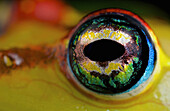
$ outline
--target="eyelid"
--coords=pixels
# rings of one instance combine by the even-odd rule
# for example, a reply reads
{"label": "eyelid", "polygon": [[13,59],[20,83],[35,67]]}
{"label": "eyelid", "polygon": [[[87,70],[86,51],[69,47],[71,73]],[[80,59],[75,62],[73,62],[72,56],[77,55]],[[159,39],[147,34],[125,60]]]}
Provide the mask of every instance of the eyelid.
{"label": "eyelid", "polygon": [[[168,67],[168,63],[169,59],[168,58],[164,53],[159,44],[159,40],[158,42],[157,39],[155,35],[152,30],[149,30],[149,32],[152,38],[153,42],[154,43],[157,54],[157,61],[155,66],[155,70],[153,71],[153,75],[148,82],[149,82],[147,86],[142,90],[141,91],[140,93],[136,95],[130,94],[129,95],[130,98],[127,100],[132,100],[134,99],[135,101],[134,97],[130,97],[132,96],[135,96],[135,98],[146,97],[152,92],[157,85],[159,81],[163,75],[162,70],[163,67]],[[67,71],[65,70],[66,68],[65,66],[63,69],[65,72],[67,78],[70,82],[71,84],[75,89],[76,90],[86,97],[91,98],[89,99],[100,101],[100,102],[104,100],[112,102],[110,101],[116,101],[116,102],[120,100],[120,101],[124,101],[125,99],[122,100],[110,97],[105,98],[107,97],[100,95],[89,94],[89,92],[83,89],[80,89],[78,85],[78,83],[77,85],[71,76],[70,76],[72,72],[70,72],[70,70],[68,66],[67,66]],[[66,36],[68,37],[63,40],[68,42],[70,40],[70,36]],[[69,35],[73,32],[74,28],[70,33]],[[69,44],[65,44],[66,48],[68,45]],[[147,29],[150,29],[150,27],[147,27]],[[66,60],[66,66],[67,64],[68,65]],[[64,52],[65,54],[68,52]],[[117,98],[119,98],[118,96]],[[67,48],[66,49],[67,51]]]}
{"label": "eyelid", "polygon": [[[150,35],[153,42],[155,46],[156,50],[156,52],[158,52],[159,46],[158,47],[158,42],[156,37],[149,26],[148,26],[146,22],[143,21],[145,20],[140,19],[137,15],[132,13],[132,12],[124,10],[118,9],[104,9],[106,10],[101,10],[101,12],[94,12],[90,14],[83,18],[75,28],[69,33],[68,38],[68,39],[72,39],[71,38],[73,34],[81,25],[82,24],[88,19],[95,16],[93,15],[96,15],[97,17],[98,14],[103,12],[104,14],[104,12],[115,11],[116,13],[120,13],[121,16],[121,12],[123,14],[125,14],[129,15],[141,22],[142,25],[145,26],[145,27],[148,31],[149,35]],[[74,84],[72,85],[76,85],[76,88],[79,87],[77,88],[82,87],[78,85],[80,84],[76,84],[74,80],[74,77],[70,76],[73,72],[72,73],[69,67],[70,63],[69,65],[68,58],[68,54],[67,57],[67,62],[68,66],[67,67],[67,71],[69,78],[73,79],[70,81]],[[121,93],[121,95],[116,95],[118,96],[113,99],[117,98],[116,99],[124,98],[128,95],[128,97],[132,96],[133,94],[129,93],[131,94],[127,93],[127,95],[124,95],[124,97]],[[102,95],[98,95],[97,98],[104,98],[106,97]],[[156,64],[156,73],[159,68],[157,68],[158,64],[157,66],[158,61]],[[141,92],[142,93],[146,91],[142,89]],[[112,96],[108,96],[108,99],[112,98]],[[136,91],[131,92],[135,94],[134,95],[138,95],[134,93],[136,92]],[[88,92],[88,90],[84,91],[87,92]],[[150,80],[152,79],[148,80],[148,81],[152,81]],[[148,87],[151,85],[147,85]],[[81,89],[79,90],[83,90],[85,89]],[[155,74],[155,69],[154,72]],[[138,90],[140,89],[135,89]],[[147,87],[146,89],[148,89]],[[91,95],[93,95],[92,93]]]}

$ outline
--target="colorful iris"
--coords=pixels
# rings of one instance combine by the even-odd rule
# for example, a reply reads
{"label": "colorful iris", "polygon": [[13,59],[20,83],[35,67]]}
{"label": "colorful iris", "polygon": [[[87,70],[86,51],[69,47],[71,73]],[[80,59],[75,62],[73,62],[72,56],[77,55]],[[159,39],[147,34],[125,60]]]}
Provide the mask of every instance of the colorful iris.
{"label": "colorful iris", "polygon": [[76,82],[81,85],[85,88],[93,92],[104,94],[118,94],[127,92],[131,91],[135,89],[148,80],[150,76],[151,76],[155,66],[156,57],[156,53],[154,45],[152,41],[151,35],[149,34],[148,30],[143,22],[139,17],[132,13],[128,11],[117,9],[103,9],[105,10],[100,10],[92,13],[85,17],[77,26],[71,33],[71,38],[68,49],[68,63]]}

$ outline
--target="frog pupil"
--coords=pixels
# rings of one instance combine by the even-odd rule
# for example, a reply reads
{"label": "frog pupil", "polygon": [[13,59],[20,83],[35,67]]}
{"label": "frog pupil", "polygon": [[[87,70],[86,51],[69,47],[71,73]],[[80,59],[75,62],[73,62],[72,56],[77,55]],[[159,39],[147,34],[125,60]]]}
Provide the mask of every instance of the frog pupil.
{"label": "frog pupil", "polygon": [[94,61],[103,62],[108,61],[112,61],[120,57],[125,53],[125,49],[124,46],[115,41],[106,39],[100,39],[102,40],[98,40],[91,43],[86,46],[85,45],[84,52],[83,50],[85,56],[89,58],[90,60]]}
{"label": "frog pupil", "polygon": [[121,13],[104,12],[107,10],[102,10],[98,15],[93,15],[91,14],[82,20],[70,35],[71,37],[68,49],[68,63],[73,73],[72,73],[77,83],[94,92],[104,94],[108,94],[110,95],[124,93],[131,91],[139,86],[145,82],[152,74],[156,61],[156,53],[155,48],[148,30],[145,27],[142,23],[135,18],[130,15]]}

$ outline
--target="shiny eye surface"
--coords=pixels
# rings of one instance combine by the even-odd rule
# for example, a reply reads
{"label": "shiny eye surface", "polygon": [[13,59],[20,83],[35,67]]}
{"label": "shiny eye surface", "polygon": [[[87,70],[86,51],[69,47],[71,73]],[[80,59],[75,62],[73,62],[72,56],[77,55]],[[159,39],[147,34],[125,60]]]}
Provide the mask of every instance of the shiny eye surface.
{"label": "shiny eye surface", "polygon": [[154,69],[156,62],[156,52],[155,47],[153,43],[152,38],[148,31],[148,29],[140,18],[136,15],[128,11],[117,9],[104,9],[92,13],[85,17],[77,26],[70,35],[71,37],[68,49],[68,63],[73,77],[77,84],[79,84],[85,89],[95,93],[109,95],[120,94],[132,91],[140,86],[144,87],[144,83],[150,78]]}

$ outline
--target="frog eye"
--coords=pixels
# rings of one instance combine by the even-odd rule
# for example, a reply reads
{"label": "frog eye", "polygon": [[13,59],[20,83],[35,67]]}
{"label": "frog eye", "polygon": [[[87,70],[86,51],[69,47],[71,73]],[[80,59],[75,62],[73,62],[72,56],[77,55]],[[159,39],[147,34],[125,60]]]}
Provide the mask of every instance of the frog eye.
{"label": "frog eye", "polygon": [[74,28],[69,36],[70,40],[68,48],[67,60],[70,68],[72,77],[77,84],[86,90],[96,94],[105,95],[118,95],[131,92],[141,86],[144,87],[144,83],[150,78],[153,72],[156,62],[156,52],[154,44],[151,35],[148,30],[147,24],[140,18],[136,15],[129,11],[118,9],[103,9],[92,13],[83,18],[78,25]]}

